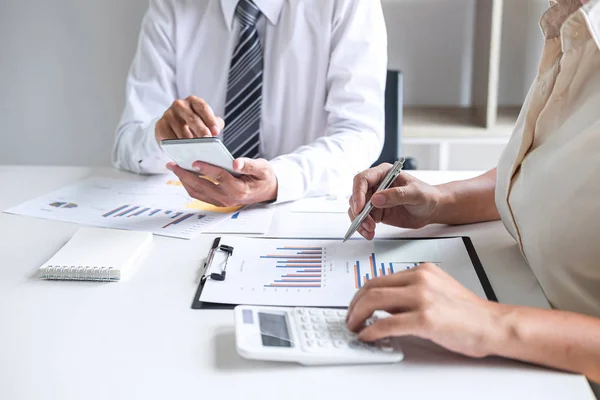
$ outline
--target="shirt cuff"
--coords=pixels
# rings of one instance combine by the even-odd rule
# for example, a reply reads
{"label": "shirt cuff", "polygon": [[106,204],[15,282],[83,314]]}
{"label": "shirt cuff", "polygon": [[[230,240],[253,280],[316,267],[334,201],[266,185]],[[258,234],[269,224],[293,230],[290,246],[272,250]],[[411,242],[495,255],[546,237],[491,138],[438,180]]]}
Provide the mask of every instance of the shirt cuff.
{"label": "shirt cuff", "polygon": [[139,164],[139,169],[141,173],[164,173],[168,172],[166,165],[168,162],[172,161],[162,149],[156,140],[155,131],[156,125],[160,118],[153,119],[146,130],[147,133],[145,139],[142,143],[140,155],[144,155],[138,160]]}
{"label": "shirt cuff", "polygon": [[295,162],[285,158],[281,157],[271,160],[270,163],[276,176],[278,184],[278,189],[277,198],[273,204],[277,204],[297,200],[303,198],[306,190],[306,183],[304,178],[304,174],[300,166]]}

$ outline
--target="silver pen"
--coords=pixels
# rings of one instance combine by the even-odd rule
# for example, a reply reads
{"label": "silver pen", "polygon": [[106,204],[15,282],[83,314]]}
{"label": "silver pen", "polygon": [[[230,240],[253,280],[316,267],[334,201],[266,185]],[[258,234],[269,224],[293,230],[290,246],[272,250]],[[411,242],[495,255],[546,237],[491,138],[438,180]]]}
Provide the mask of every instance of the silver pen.
{"label": "silver pen", "polygon": [[[393,166],[382,181],[374,194],[383,190],[387,190],[400,174],[402,170],[405,159],[402,156]],[[345,242],[354,234],[364,221],[370,213],[373,208],[370,198],[363,210],[358,214],[352,222],[349,228],[344,237],[343,243]]]}

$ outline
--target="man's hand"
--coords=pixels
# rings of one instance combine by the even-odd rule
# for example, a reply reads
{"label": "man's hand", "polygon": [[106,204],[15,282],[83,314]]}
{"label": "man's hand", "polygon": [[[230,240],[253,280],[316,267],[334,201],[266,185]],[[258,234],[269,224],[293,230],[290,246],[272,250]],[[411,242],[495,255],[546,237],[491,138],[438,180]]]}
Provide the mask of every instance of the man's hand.
{"label": "man's hand", "polygon": [[404,172],[395,180],[389,189],[373,194],[392,166],[388,164],[383,164],[365,171],[355,176],[348,214],[352,221],[363,209],[370,197],[374,208],[357,231],[368,240],[373,239],[377,223],[383,223],[404,228],[420,228],[434,222],[434,219],[442,194],[438,188],[425,183]]}
{"label": "man's hand", "polygon": [[184,100],[176,100],[157,123],[155,130],[155,137],[157,142],[168,139],[182,139],[217,136],[225,126],[223,119],[215,116],[212,109],[204,100],[194,96],[190,96]]}
{"label": "man's hand", "polygon": [[173,163],[167,164],[167,168],[176,174],[191,197],[221,207],[228,207],[274,201],[277,197],[278,183],[274,172],[268,161],[261,159],[238,158],[233,164],[233,170],[241,176],[235,177],[228,172],[218,167],[205,163],[197,161],[192,165],[198,173],[193,173],[185,170]]}
{"label": "man's hand", "polygon": [[[347,317],[348,328],[357,333],[360,340],[371,342],[388,337],[415,336],[430,340],[454,352],[473,357],[483,357],[498,352],[497,344],[505,335],[498,322],[502,313],[496,305],[475,295],[434,264],[422,264],[416,268],[371,280],[356,294],[349,307]],[[370,318],[376,310],[387,311],[392,316],[381,319],[364,328],[365,321]]]}

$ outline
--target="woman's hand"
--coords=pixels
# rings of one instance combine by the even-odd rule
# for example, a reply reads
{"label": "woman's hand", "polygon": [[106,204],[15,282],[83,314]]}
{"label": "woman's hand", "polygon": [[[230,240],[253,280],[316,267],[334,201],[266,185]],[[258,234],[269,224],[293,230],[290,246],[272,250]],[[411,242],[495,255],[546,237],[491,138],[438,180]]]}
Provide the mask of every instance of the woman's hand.
{"label": "woman's hand", "polygon": [[[348,329],[359,333],[359,340],[371,342],[388,337],[412,335],[430,340],[452,351],[473,357],[482,357],[492,354],[494,345],[503,334],[494,322],[498,320],[494,303],[484,300],[465,288],[449,275],[434,264],[423,264],[413,269],[371,280],[357,293],[349,307],[347,321]],[[369,319],[376,310],[387,311],[392,316],[378,320],[368,327],[364,327],[365,321]]]}
{"label": "woman's hand", "polygon": [[[420,228],[434,222],[435,213],[442,196],[440,189],[429,185],[403,172],[393,183],[390,188],[377,193],[371,199],[374,209],[358,230],[361,235],[370,241],[374,237],[376,224],[381,222],[386,224],[404,228]],[[354,179],[353,194],[350,200],[350,208],[348,212],[351,221],[362,211],[368,200],[392,167],[390,164],[382,164],[357,175]]]}

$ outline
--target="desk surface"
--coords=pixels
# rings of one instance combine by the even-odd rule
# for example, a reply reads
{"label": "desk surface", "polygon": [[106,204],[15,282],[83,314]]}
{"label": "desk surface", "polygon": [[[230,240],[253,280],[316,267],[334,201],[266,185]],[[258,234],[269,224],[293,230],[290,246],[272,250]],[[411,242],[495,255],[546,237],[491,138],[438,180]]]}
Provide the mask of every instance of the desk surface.
{"label": "desk surface", "polygon": [[[129,280],[112,284],[85,282],[46,282],[35,278],[36,270],[78,229],[75,224],[0,214],[0,386],[0,399],[141,399],[218,398],[305,399],[335,395],[341,398],[390,398],[431,399],[594,399],[584,377],[495,358],[474,360],[451,354],[423,341],[406,339],[404,362],[394,365],[308,368],[293,364],[251,362],[238,357],[234,345],[234,325],[231,311],[195,311],[190,308],[199,268],[214,236],[206,233],[191,241],[157,237],[151,255]],[[458,227],[432,226],[413,232],[383,226],[378,235],[400,237],[467,235],[471,237],[500,302],[544,307],[548,305],[535,278],[524,261],[516,245],[499,222]],[[0,167],[0,210],[89,176],[107,176],[137,179],[143,178],[107,169],[48,167]],[[339,237],[349,224],[344,214],[313,215],[288,213],[286,204],[279,207],[269,235]],[[427,182],[436,183],[468,177],[473,173],[431,172],[422,171],[414,174]]]}

